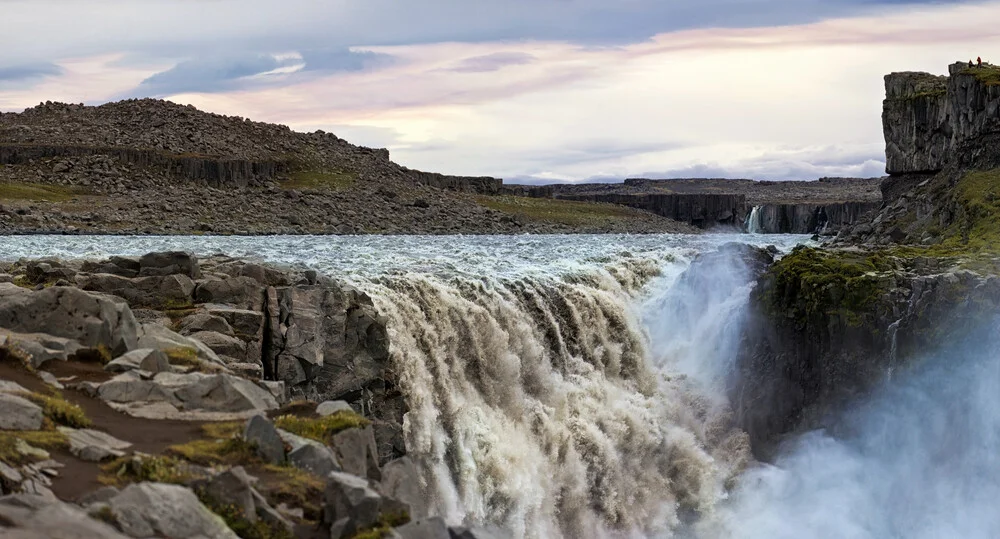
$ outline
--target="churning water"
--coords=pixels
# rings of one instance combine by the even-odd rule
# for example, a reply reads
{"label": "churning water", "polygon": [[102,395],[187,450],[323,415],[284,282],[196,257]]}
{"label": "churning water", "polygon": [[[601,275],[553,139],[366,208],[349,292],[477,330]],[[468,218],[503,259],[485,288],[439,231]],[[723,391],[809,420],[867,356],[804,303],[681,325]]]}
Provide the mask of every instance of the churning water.
{"label": "churning water", "polygon": [[983,347],[968,351],[966,362],[951,361],[954,352],[937,354],[912,372],[901,374],[869,401],[845,412],[843,434],[811,433],[793,442],[773,466],[752,463],[746,436],[733,427],[723,389],[736,352],[752,281],[738,260],[698,268],[698,274],[684,273],[694,257],[731,241],[774,244],[783,251],[806,239],[800,236],[604,235],[598,236],[327,237],[0,237],[4,257],[139,255],[153,250],[182,249],[206,255],[218,252],[279,263],[307,265],[366,290],[389,321],[392,360],[410,407],[404,424],[408,453],[421,464],[429,509],[454,522],[493,523],[530,538],[648,537],[747,538],[794,537],[995,537],[1000,529],[994,503],[1000,493],[1000,393],[996,357]]}

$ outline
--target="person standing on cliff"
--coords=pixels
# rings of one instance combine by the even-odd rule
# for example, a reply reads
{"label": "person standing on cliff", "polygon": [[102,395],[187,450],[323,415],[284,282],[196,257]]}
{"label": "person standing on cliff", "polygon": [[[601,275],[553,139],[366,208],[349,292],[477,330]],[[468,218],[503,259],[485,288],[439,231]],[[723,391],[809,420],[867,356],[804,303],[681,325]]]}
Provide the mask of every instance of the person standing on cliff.
{"label": "person standing on cliff", "polygon": [[982,66],[982,61],[981,57],[977,57],[977,66],[981,68]]}

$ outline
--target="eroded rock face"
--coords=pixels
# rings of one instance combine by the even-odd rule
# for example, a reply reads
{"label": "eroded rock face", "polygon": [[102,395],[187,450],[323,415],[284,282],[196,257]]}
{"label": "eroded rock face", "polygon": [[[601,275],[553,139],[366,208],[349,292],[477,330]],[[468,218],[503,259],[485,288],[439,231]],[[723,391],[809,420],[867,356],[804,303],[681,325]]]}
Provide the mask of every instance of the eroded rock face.
{"label": "eroded rock face", "polygon": [[31,291],[9,283],[0,283],[0,328],[23,333],[41,333],[76,340],[82,345],[91,348],[106,346],[115,356],[137,347],[137,324],[128,306],[103,296],[88,293],[74,287],[54,287],[36,291]]}
{"label": "eroded rock face", "polygon": [[964,142],[1000,129],[1000,86],[985,84],[977,79],[977,69],[993,69],[989,68],[968,68],[967,64],[957,63],[949,67],[950,77],[939,77],[924,73],[906,72],[889,74],[885,78],[886,98],[883,104],[883,127],[886,144],[887,173],[892,174],[935,172],[943,169]]}

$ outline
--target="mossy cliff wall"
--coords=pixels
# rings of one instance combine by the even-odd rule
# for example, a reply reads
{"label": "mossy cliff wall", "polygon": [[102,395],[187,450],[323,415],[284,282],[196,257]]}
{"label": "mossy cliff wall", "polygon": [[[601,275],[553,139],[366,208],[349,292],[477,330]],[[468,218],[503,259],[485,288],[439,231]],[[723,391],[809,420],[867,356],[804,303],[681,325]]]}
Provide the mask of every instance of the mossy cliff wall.
{"label": "mossy cliff wall", "polygon": [[800,248],[775,263],[760,279],[751,299],[751,314],[738,361],[731,394],[740,424],[750,435],[755,452],[766,458],[785,433],[823,425],[823,418],[846,401],[865,392],[895,369],[903,369],[921,353],[971,336],[1000,308],[1000,279],[958,267],[956,259],[921,256],[890,250],[867,251]]}

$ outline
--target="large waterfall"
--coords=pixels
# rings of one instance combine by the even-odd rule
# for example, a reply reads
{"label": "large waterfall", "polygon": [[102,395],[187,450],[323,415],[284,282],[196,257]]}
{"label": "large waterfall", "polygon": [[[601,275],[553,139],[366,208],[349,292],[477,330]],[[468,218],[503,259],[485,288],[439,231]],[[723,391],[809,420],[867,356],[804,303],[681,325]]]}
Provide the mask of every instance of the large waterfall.
{"label": "large waterfall", "polygon": [[677,537],[687,539],[1000,537],[1000,514],[994,509],[1000,490],[1000,357],[996,343],[944,343],[911,368],[899,370],[872,396],[843,411],[830,430],[803,434],[789,441],[772,465],[752,461],[746,435],[734,428],[725,395],[753,282],[742,258],[726,242],[766,240],[784,251],[804,240],[803,236],[598,236],[287,238],[17,238],[7,242],[7,257],[131,255],[176,248],[308,265],[367,290],[388,321],[393,365],[410,408],[404,422],[407,450],[422,469],[427,509],[455,522],[498,524],[523,538]]}

